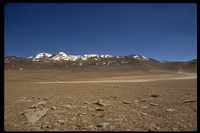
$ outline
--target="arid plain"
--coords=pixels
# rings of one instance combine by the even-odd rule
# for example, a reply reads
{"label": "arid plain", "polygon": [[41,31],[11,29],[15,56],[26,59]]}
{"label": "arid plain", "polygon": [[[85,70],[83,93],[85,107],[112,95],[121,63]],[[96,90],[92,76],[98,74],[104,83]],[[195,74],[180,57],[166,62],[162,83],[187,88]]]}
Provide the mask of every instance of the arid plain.
{"label": "arid plain", "polygon": [[4,71],[4,130],[7,131],[197,131],[197,76],[196,72],[184,72],[160,70],[136,71],[116,72],[103,71],[105,72],[85,71],[69,71],[66,69],[25,69],[21,70],[17,69],[10,69],[6,68]]}

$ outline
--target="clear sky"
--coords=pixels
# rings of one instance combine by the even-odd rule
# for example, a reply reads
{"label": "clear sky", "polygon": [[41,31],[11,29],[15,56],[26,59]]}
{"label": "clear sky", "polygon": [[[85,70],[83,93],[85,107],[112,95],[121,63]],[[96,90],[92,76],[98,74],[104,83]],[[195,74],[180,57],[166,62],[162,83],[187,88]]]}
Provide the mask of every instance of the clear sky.
{"label": "clear sky", "polygon": [[186,61],[198,58],[197,57],[197,5],[192,3],[111,3],[7,3],[4,8],[4,51],[5,55],[13,55],[26,58],[41,52],[46,52],[52,54],[59,52],[64,52],[68,54],[80,55],[85,54],[109,54],[119,56],[123,56],[133,54],[138,54],[159,60],[180,61]]}

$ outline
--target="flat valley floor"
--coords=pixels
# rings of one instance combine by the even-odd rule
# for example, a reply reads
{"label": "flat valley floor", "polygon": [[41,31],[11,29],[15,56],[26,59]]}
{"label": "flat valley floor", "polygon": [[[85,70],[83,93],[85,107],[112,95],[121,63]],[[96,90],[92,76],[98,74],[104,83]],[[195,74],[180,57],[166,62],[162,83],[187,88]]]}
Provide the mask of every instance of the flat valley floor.
{"label": "flat valley floor", "polygon": [[[135,72],[126,73],[92,72],[79,72],[79,73],[60,70],[14,70],[8,69],[4,71],[4,130],[7,131],[197,131],[197,73],[180,73],[161,71]],[[29,121],[25,112],[33,105],[41,102],[46,104],[41,107],[34,108],[41,111],[45,107],[47,110],[36,116],[39,119],[32,122],[29,118]],[[30,118],[34,119],[34,112]]]}

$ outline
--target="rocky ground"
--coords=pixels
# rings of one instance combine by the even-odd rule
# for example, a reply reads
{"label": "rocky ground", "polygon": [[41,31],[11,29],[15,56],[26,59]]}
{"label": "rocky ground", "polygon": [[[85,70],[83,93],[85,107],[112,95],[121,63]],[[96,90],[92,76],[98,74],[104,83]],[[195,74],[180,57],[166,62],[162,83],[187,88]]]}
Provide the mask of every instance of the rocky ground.
{"label": "rocky ground", "polygon": [[[57,83],[45,84],[40,84],[32,82],[41,79],[41,75],[47,75],[47,73],[40,72],[40,75],[15,70],[17,71],[5,71],[4,100],[4,130],[7,131],[197,131],[197,79],[191,79],[169,80],[145,82],[137,82],[121,83],[117,82],[109,83],[65,83],[61,84]],[[89,77],[88,74],[76,76],[81,79]],[[70,77],[70,74],[63,73],[63,75]],[[53,75],[49,75],[48,77],[53,77]],[[55,73],[53,78],[56,79]],[[45,77],[45,81],[49,80]],[[60,78],[63,76],[59,74]]]}

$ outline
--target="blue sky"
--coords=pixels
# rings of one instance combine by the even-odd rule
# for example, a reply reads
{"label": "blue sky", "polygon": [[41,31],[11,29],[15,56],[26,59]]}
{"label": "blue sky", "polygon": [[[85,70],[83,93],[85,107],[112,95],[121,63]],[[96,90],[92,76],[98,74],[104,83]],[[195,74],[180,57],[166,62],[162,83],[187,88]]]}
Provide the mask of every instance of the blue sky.
{"label": "blue sky", "polygon": [[153,58],[158,60],[181,61],[187,61],[197,58],[197,5],[192,3],[121,3],[7,3],[4,8],[4,51],[5,55],[11,55],[20,56],[26,58],[41,52],[46,52],[52,54],[59,52],[64,52],[67,54],[83,55],[81,54],[108,54],[122,56],[133,54],[138,54],[143,55],[149,58]]}

